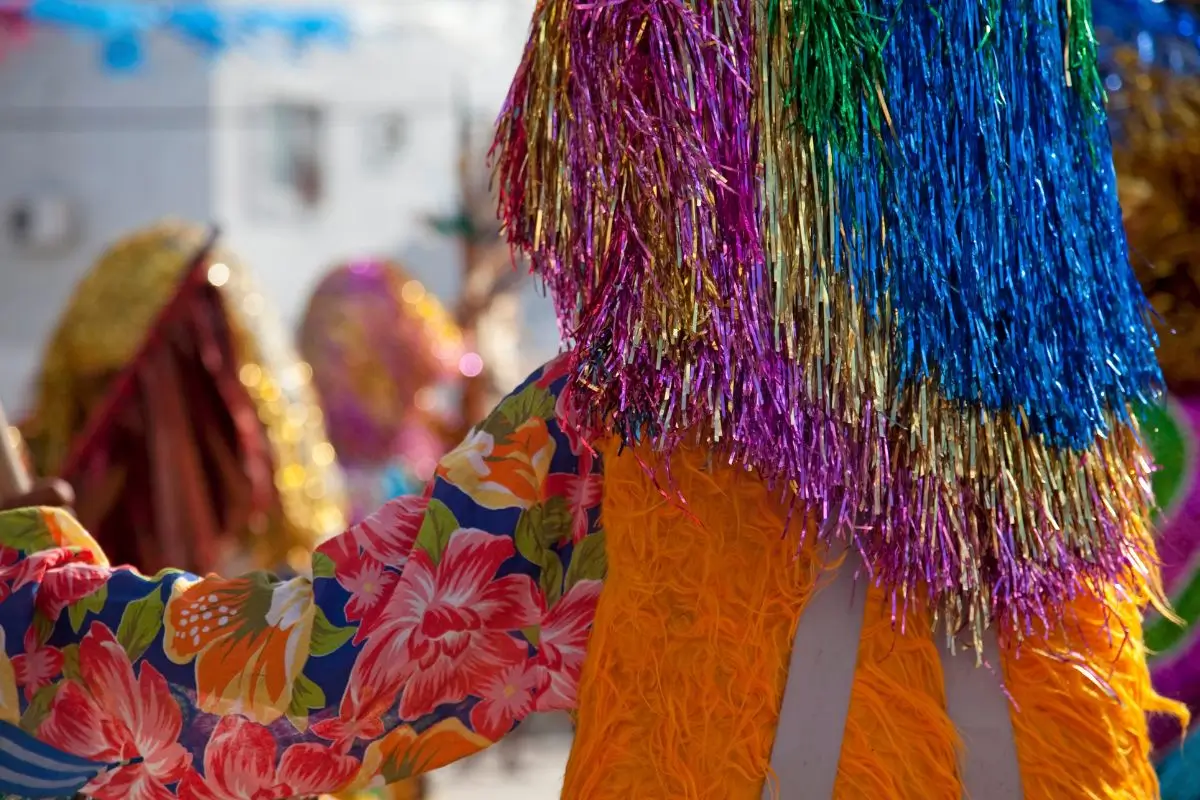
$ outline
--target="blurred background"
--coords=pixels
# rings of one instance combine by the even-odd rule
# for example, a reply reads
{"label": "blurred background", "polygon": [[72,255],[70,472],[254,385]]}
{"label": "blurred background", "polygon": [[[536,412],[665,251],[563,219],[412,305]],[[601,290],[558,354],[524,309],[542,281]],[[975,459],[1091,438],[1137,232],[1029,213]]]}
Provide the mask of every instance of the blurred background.
{"label": "blurred background", "polygon": [[[204,18],[192,29],[120,20],[147,3],[47,3],[62,7],[53,23],[27,22],[14,3],[1,31],[5,59],[0,64],[0,204],[6,216],[0,247],[4,284],[0,301],[0,400],[15,411],[27,402],[41,347],[74,285],[106,246],[123,234],[169,215],[222,226],[222,239],[250,266],[264,293],[291,329],[298,325],[309,295],[326,270],[339,260],[368,256],[396,258],[446,304],[453,305],[463,288],[464,263],[458,230],[438,230],[430,218],[457,216],[463,198],[459,161],[469,159],[469,179],[487,189],[485,160],[492,125],[523,47],[533,0],[357,0],[311,7],[307,29],[281,12],[307,6],[278,0],[264,5],[241,1],[216,5],[214,24],[235,25],[245,11],[275,12],[280,18],[252,35],[229,31],[229,41],[203,46]],[[552,311],[529,284],[521,288],[516,349],[524,353],[519,367],[535,366],[556,350]],[[117,19],[98,23],[69,17],[72,6],[100,6]],[[205,4],[176,3],[176,8],[205,9]],[[486,200],[476,211],[492,219]]]}
{"label": "blurred background", "polygon": [[[301,568],[308,547],[397,494],[421,490],[439,456],[529,372],[559,351],[553,307],[501,240],[486,162],[492,128],[523,47],[534,0],[343,0],[322,4],[269,0],[190,2],[130,0],[0,0],[0,402],[12,426],[9,434],[33,473],[64,475],[77,488],[77,512],[117,559],[151,570],[168,563],[226,571],[248,567]],[[518,740],[410,789],[437,800],[559,797],[570,724],[550,717],[536,720]]]}

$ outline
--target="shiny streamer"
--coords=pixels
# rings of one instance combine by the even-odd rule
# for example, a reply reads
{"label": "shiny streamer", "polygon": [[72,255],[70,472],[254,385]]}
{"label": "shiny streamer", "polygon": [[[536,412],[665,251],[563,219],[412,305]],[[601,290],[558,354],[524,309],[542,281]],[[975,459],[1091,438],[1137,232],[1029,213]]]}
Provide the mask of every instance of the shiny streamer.
{"label": "shiny streamer", "polygon": [[751,0],[701,4],[686,0],[602,0],[591,3],[542,2],[535,13],[534,30],[497,135],[502,208],[512,244],[528,251],[555,294],[565,335],[583,344],[584,377],[599,395],[597,423],[611,410],[628,436],[676,437],[694,423],[709,418],[719,427],[730,392],[726,379],[770,346],[763,334],[771,329],[769,286],[761,269],[762,247],[758,224],[753,91],[757,81],[750,17]]}
{"label": "shiny streamer", "polygon": [[851,536],[879,582],[894,590],[897,609],[927,590],[947,631],[980,631],[996,617],[1010,619],[1019,635],[1088,584],[1145,572],[1149,465],[1127,407],[1155,394],[1159,380],[1142,296],[1128,269],[1103,114],[1090,7],[1079,0],[961,3],[939,8],[890,0],[606,0],[590,3],[543,0],[496,138],[503,213],[513,245],[527,251],[555,294],[565,335],[578,349],[574,402],[587,428],[671,448],[691,438],[785,486],[827,519],[822,536]]}

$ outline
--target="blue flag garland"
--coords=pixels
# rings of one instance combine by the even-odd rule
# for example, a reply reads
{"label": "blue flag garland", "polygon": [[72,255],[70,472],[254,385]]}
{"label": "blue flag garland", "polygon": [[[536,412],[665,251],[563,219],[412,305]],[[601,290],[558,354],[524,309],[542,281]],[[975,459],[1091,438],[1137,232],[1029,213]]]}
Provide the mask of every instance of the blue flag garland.
{"label": "blue flag garland", "polygon": [[352,26],[346,13],[337,9],[296,9],[254,6],[226,6],[192,0],[187,2],[152,4],[135,0],[31,0],[22,10],[32,25],[58,28],[94,37],[99,41],[103,66],[114,71],[131,71],[141,66],[145,58],[145,37],[153,32],[166,32],[183,40],[207,56],[215,57],[229,49],[269,35],[279,37],[298,53],[318,44],[342,46],[350,42]]}

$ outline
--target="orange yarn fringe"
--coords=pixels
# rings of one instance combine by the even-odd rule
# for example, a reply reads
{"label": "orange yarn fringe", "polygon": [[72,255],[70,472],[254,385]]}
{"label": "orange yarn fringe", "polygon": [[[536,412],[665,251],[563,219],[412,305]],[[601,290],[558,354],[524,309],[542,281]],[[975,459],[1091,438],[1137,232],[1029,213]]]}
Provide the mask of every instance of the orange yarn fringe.
{"label": "orange yarn fringe", "polygon": [[1003,653],[1005,682],[1017,707],[1012,716],[1026,800],[1151,800],[1160,796],[1157,778],[1148,756],[1150,749],[1146,713],[1162,713],[1178,717],[1186,730],[1187,708],[1156,694],[1151,686],[1143,637],[1141,606],[1147,598],[1119,599],[1112,589],[1106,598],[1089,597],[1073,603],[1059,630],[1026,640],[1021,650]]}
{"label": "orange yarn fringe", "polygon": [[802,518],[782,537],[786,515],[753,474],[728,468],[707,470],[702,453],[680,450],[672,459],[673,478],[687,500],[691,517],[663,497],[630,451],[618,456],[611,446],[606,453],[604,506],[609,571],[598,605],[580,686],[578,726],[562,794],[566,800],[661,800],[758,798],[767,772],[796,622],[817,577],[810,549],[799,551]]}
{"label": "orange yarn fringe", "polygon": [[941,662],[927,621],[910,614],[903,631],[893,625],[884,590],[872,587],[868,594],[858,658],[835,787],[836,800],[960,800],[962,790],[957,771],[959,739],[945,710],[945,694]]}
{"label": "orange yarn fringe", "polygon": [[[783,536],[786,509],[752,473],[709,462],[700,451],[682,450],[671,460],[674,485],[688,499],[688,514],[664,497],[638,459],[653,459],[647,451],[618,453],[606,444],[604,512],[610,570],[598,606],[580,689],[578,727],[562,793],[565,800],[758,800],[771,772],[769,763],[795,628],[823,564],[813,545],[802,544],[803,513]],[[1151,690],[1141,632],[1140,598],[1118,601],[1115,596],[1075,602],[1060,632],[1030,641],[1003,656],[1005,682],[1018,707],[1012,715],[1025,796],[1029,800],[1153,800],[1159,793],[1150,760],[1145,712],[1187,713]],[[910,617],[905,632],[894,629],[881,590],[869,591],[834,800],[961,800],[962,788],[957,772],[961,743],[946,713],[941,664],[926,621]],[[1068,640],[1086,655],[1063,656]]]}

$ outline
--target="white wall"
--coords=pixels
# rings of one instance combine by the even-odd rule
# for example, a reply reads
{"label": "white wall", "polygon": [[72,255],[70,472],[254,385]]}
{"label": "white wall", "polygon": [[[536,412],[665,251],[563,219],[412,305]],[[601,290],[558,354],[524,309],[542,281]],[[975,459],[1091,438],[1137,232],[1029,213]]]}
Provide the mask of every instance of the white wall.
{"label": "white wall", "polygon": [[[40,357],[43,341],[75,283],[105,244],[125,231],[168,214],[204,220],[212,205],[208,179],[211,157],[207,127],[209,70],[203,61],[171,40],[151,40],[148,55],[153,67],[127,78],[116,78],[102,71],[94,43],[53,32],[39,32],[30,44],[14,49],[0,66],[0,399],[15,418],[26,405],[26,386]],[[8,208],[27,193],[54,193],[77,204],[82,225],[80,239],[72,248],[52,257],[29,258],[12,247],[5,230]]]}
{"label": "white wall", "polygon": [[[416,0],[397,4],[392,21],[403,11],[410,19],[385,36],[366,37],[344,52],[326,50],[310,53],[300,63],[235,54],[227,58],[218,70],[215,95],[218,108],[216,194],[231,245],[255,268],[261,283],[294,323],[317,279],[335,262],[352,256],[397,255],[443,299],[457,296],[459,269],[457,246],[427,228],[423,217],[452,211],[457,200],[458,104],[465,104],[487,126],[498,113],[526,37],[533,0]],[[253,207],[251,132],[230,118],[241,109],[280,101],[323,102],[329,116],[328,173],[332,179],[320,208],[299,223],[265,220]],[[398,160],[388,170],[376,171],[364,163],[365,122],[371,114],[387,110],[401,112],[407,121],[407,145]]]}
{"label": "white wall", "polygon": [[[398,255],[437,294],[447,300],[457,296],[459,266],[457,246],[425,227],[423,216],[452,211],[456,203],[457,97],[465,101],[485,126],[498,112],[522,49],[534,0],[405,0],[391,6],[372,0],[344,4],[383,12],[395,23],[398,9],[409,17],[389,32],[357,40],[346,51],[316,50],[294,59],[273,42],[258,51],[225,54],[213,67],[172,41],[154,41],[140,73],[118,78],[100,68],[94,43],[46,33],[0,64],[0,211],[26,191],[62,190],[84,210],[85,231],[78,245],[58,258],[30,260],[0,242],[0,399],[15,417],[26,406],[27,384],[40,357],[42,342],[75,282],[107,241],[166,214],[222,223],[227,242],[242,256],[286,322],[295,325],[313,286],[334,261],[358,255]],[[250,204],[254,134],[247,115],[254,109],[279,101],[310,101],[323,105],[329,117],[326,193],[320,208],[303,220],[273,221],[257,216]],[[407,119],[407,147],[390,169],[371,171],[363,161],[364,119],[383,110],[400,111]],[[557,351],[557,337],[550,305],[530,288],[525,294],[522,352],[531,367]],[[30,108],[41,109],[29,130],[15,130],[12,117]],[[111,109],[143,108],[140,116],[110,125]],[[151,119],[143,109],[173,109]]]}

